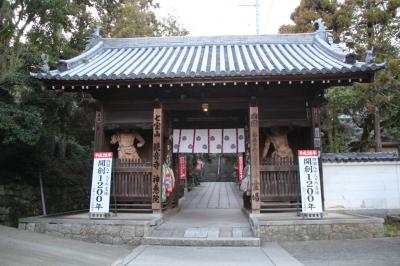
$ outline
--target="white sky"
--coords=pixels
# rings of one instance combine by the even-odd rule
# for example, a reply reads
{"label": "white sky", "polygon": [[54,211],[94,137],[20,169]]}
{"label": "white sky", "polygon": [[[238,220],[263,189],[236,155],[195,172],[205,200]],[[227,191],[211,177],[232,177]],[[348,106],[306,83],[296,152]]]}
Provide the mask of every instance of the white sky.
{"label": "white sky", "polygon": [[[216,35],[227,35],[256,34],[256,8],[253,6],[240,6],[243,5],[254,5],[256,0],[155,0],[160,4],[160,8],[156,13],[160,16],[166,16],[168,13],[174,16],[193,36]],[[290,15],[299,4],[301,0],[259,0],[260,4],[260,34],[273,34],[278,32],[279,26],[292,23],[290,19]]]}

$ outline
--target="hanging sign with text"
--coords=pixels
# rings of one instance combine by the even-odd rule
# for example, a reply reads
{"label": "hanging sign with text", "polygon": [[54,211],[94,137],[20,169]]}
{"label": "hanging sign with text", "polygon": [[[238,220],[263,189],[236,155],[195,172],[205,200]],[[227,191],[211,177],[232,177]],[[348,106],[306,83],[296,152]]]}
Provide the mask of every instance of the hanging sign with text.
{"label": "hanging sign with text", "polygon": [[322,206],[319,168],[318,155],[318,150],[299,150],[298,153],[300,180],[302,203],[302,211],[304,215],[308,218],[322,218]]}
{"label": "hanging sign with text", "polygon": [[238,175],[239,181],[242,181],[243,177],[243,156],[244,155],[240,154],[238,156]]}
{"label": "hanging sign with text", "polygon": [[184,156],[180,156],[179,159],[179,163],[178,167],[179,173],[179,179],[181,180],[185,180],[187,179],[186,170],[187,172],[186,165],[186,157]]}
{"label": "hanging sign with text", "polygon": [[95,152],[94,155],[93,167],[92,182],[91,192],[90,209],[90,218],[104,218],[109,212],[109,206],[111,190],[110,191],[111,183],[112,159],[112,152]]}

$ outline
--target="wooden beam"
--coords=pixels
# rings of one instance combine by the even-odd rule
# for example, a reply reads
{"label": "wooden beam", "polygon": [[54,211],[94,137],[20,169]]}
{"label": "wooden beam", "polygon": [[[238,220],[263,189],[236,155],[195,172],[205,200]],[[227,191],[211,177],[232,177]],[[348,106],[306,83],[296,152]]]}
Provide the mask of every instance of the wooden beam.
{"label": "wooden beam", "polygon": [[[326,74],[302,75],[274,75],[270,76],[266,75],[254,76],[237,76],[215,77],[202,77],[172,78],[150,78],[137,80],[131,79],[114,81],[116,80],[39,80],[50,89],[54,85],[57,89],[64,85],[66,91],[72,89],[81,90],[81,86],[85,86],[85,89],[93,90],[98,86],[102,89],[108,85],[109,87],[114,86],[139,86],[156,84],[166,84],[183,84],[183,86],[189,87],[192,85],[201,87],[203,83],[207,86],[211,86],[216,83],[218,84],[229,85],[236,83],[253,82],[257,85],[260,83],[275,82],[287,82],[291,81],[293,83],[303,81],[303,83],[313,81],[322,83],[323,80],[330,80],[334,81],[341,80],[348,80],[347,85],[351,85],[354,82],[369,82],[373,80],[374,74],[375,71],[358,71],[358,72]],[[92,86],[87,88],[86,86]]]}
{"label": "wooden beam", "polygon": [[162,180],[161,176],[162,172],[162,168],[163,140],[163,111],[161,107],[159,108],[155,108],[153,114],[153,133],[152,168],[152,207],[153,213],[160,213],[162,209],[161,188],[162,184]]}
{"label": "wooden beam", "polygon": [[258,107],[252,105],[249,109],[249,115],[250,137],[250,159],[252,191],[251,201],[252,211],[254,213],[259,213],[260,211],[260,160],[259,155],[260,157],[259,150],[259,130],[258,111]]}
{"label": "wooden beam", "polygon": [[305,119],[271,119],[267,120],[260,120],[259,122],[259,126],[262,128],[267,127],[280,126],[284,127],[284,126],[303,127],[310,127],[311,123],[309,120]]}

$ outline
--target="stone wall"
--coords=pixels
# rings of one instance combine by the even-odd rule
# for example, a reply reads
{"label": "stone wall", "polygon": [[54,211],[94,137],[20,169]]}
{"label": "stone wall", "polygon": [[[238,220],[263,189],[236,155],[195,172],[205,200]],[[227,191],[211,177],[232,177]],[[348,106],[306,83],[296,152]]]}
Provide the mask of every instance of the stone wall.
{"label": "stone wall", "polygon": [[380,218],[364,217],[359,219],[306,220],[290,221],[263,221],[256,218],[251,218],[252,229],[256,237],[260,238],[262,242],[279,241],[296,241],[319,240],[332,240],[355,239],[369,238],[384,237],[383,219]]}
{"label": "stone wall", "polygon": [[260,240],[265,242],[272,241],[296,241],[319,240],[332,240],[355,239],[369,238],[384,237],[383,230],[383,224],[332,224],[330,225],[288,225],[276,226],[272,225],[266,226],[259,226],[257,235],[262,239]]}
{"label": "stone wall", "polygon": [[124,220],[120,221],[110,220],[106,220],[92,221],[88,219],[62,219],[40,218],[33,217],[29,218],[21,219],[18,226],[19,230],[25,230],[33,232],[48,234],[54,236],[80,240],[93,243],[98,243],[135,246],[140,244],[144,236],[150,235],[154,228],[156,226],[160,223],[160,219],[144,220]]}
{"label": "stone wall", "polygon": [[[18,218],[31,216],[35,216],[43,214],[41,206],[40,191],[39,185],[28,184],[15,181],[12,183],[4,184],[0,184],[0,224],[11,226],[18,226]],[[89,188],[78,184],[64,184],[60,184],[48,185],[44,187],[47,213],[50,214],[54,213],[79,210],[88,209],[89,203]]]}

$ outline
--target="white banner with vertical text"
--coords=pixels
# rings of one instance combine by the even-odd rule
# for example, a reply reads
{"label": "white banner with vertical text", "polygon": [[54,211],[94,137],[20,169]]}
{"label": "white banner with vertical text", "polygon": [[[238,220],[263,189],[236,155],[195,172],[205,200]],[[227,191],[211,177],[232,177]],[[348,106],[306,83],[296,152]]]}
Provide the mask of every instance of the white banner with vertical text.
{"label": "white banner with vertical text", "polygon": [[309,217],[320,217],[316,214],[321,214],[322,212],[321,186],[320,179],[319,167],[318,156],[318,150],[299,150],[298,153],[299,168],[300,178],[301,194],[302,202],[302,212]]}
{"label": "white banner with vertical text", "polygon": [[93,165],[92,182],[91,192],[90,209],[90,218],[104,218],[105,214],[109,214],[109,206],[111,190],[111,183],[112,161],[113,152],[95,152],[94,155]]}

